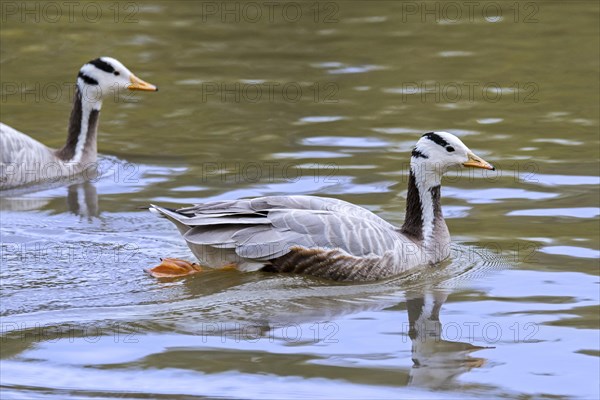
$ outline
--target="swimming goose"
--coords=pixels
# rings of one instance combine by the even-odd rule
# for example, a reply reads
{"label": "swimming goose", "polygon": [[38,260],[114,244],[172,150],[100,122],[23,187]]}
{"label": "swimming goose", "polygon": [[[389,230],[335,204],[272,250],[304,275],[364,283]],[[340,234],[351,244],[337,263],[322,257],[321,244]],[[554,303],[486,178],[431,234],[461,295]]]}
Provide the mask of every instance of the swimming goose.
{"label": "swimming goose", "polygon": [[[450,256],[450,236],[442,214],[440,200],[440,187],[442,175],[448,168],[458,166],[494,170],[493,166],[476,155],[454,135],[446,132],[430,132],[422,136],[412,152],[409,177],[405,221],[401,228],[396,227],[366,209],[338,199],[307,196],[274,196],[235,200],[209,202],[175,210],[152,205],[149,210],[174,223],[201,264],[210,267],[234,266],[243,271],[261,270],[307,274],[340,281],[371,281],[396,275],[416,266],[437,263]],[[169,265],[173,265],[174,259],[168,259],[149,273],[157,272],[156,276],[164,277],[169,275]],[[179,263],[178,268],[185,268],[187,273],[174,268],[172,276],[189,274],[201,271],[196,264],[183,265]]]}
{"label": "swimming goose", "polygon": [[97,157],[97,146],[96,141],[99,116],[103,98],[121,89],[149,91],[158,91],[157,87],[138,78],[116,59],[108,57],[102,57],[93,60],[82,66],[77,77],[73,107],[70,118],[66,144],[60,149],[52,149],[32,138],[0,122],[0,190],[8,189],[36,183],[53,182],[81,173],[88,167],[94,167]]}

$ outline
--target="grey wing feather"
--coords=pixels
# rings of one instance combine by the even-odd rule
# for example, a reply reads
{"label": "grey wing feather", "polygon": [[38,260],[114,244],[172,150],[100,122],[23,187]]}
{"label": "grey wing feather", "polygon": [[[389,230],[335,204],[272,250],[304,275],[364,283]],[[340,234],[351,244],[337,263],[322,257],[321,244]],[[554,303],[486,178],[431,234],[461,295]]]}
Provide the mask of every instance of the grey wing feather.
{"label": "grey wing feather", "polygon": [[281,230],[287,230],[301,234],[305,237],[309,237],[314,246],[323,249],[340,249],[354,256],[382,255],[387,251],[394,248],[397,237],[393,227],[380,224],[370,219],[366,219],[360,216],[331,212],[314,213],[308,210],[280,210],[269,213],[269,215],[275,228]]}
{"label": "grey wing feather", "polygon": [[7,189],[30,183],[44,176],[44,172],[48,173],[56,170],[56,166],[61,167],[61,164],[56,164],[59,160],[51,149],[34,139],[4,124],[0,123],[0,189]]}
{"label": "grey wing feather", "polygon": [[32,165],[35,163],[40,163],[56,161],[55,157],[52,150],[38,141],[0,122],[0,163],[5,164],[11,163],[23,165]]}
{"label": "grey wing feather", "polygon": [[272,259],[287,254],[294,245],[307,248],[340,249],[352,255],[361,257],[370,255],[381,256],[395,246],[397,239],[395,227],[369,211],[341,200],[308,196],[274,196],[262,198],[212,202],[184,208],[172,211],[154,207],[176,223],[190,227],[184,234],[185,239],[191,243],[222,248],[235,248],[237,254],[246,258],[262,260]]}
{"label": "grey wing feather", "polygon": [[216,201],[178,209],[177,212],[189,216],[193,215],[216,214],[230,215],[247,214],[264,214],[269,211],[276,209],[326,211],[330,211],[346,215],[350,215],[367,220],[387,228],[393,229],[395,227],[371,212],[363,208],[339,199],[327,198],[311,196],[270,196],[251,199]]}

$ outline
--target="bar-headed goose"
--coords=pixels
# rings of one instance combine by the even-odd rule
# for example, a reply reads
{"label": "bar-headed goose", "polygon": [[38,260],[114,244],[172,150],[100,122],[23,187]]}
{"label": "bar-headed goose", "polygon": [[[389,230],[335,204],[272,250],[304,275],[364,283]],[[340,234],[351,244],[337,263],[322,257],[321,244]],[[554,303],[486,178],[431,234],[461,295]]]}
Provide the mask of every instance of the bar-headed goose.
{"label": "bar-headed goose", "polygon": [[116,59],[108,57],[102,57],[93,60],[82,66],[77,76],[73,107],[70,118],[66,144],[61,149],[52,149],[32,138],[0,122],[0,190],[37,183],[51,182],[80,173],[97,160],[97,130],[103,97],[113,95],[119,90],[126,89],[130,90],[157,91],[157,87],[138,78]]}
{"label": "bar-headed goose", "polygon": [[[242,271],[262,270],[308,274],[335,280],[354,281],[368,281],[392,276],[419,265],[437,263],[449,256],[450,236],[441,211],[440,196],[441,177],[448,168],[458,166],[494,170],[493,166],[475,155],[455,136],[446,132],[431,132],[424,135],[417,143],[411,158],[405,221],[401,228],[397,228],[366,209],[338,199],[304,196],[278,196],[211,202],[174,210],[152,205],[149,210],[168,219],[176,225],[194,254],[202,264],[211,267],[234,266]],[[187,265],[180,260],[166,259],[162,264],[149,272],[156,276],[181,275],[198,272],[202,269],[194,264]]]}

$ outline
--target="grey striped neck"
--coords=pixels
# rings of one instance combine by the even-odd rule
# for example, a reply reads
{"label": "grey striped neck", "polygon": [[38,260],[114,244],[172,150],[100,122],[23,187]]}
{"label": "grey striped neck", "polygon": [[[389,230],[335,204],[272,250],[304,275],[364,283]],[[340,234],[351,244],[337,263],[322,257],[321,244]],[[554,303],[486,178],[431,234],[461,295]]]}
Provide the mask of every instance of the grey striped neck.
{"label": "grey striped neck", "polygon": [[442,219],[441,204],[441,186],[426,187],[418,184],[414,173],[411,167],[409,178],[405,220],[400,232],[419,241],[425,241],[426,245],[432,237],[438,222]]}
{"label": "grey striped neck", "polygon": [[74,100],[69,122],[67,140],[63,148],[59,149],[56,153],[57,157],[66,162],[73,162],[77,163],[84,162],[95,162],[97,155],[97,132],[101,103],[100,99],[92,101],[86,99],[82,96],[82,92],[78,84],[76,87]]}

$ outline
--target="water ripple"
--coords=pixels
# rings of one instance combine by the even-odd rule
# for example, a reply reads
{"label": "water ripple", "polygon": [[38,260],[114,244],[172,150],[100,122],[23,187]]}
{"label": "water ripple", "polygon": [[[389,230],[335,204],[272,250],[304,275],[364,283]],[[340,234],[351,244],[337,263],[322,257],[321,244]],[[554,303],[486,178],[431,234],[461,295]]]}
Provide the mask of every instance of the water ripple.
{"label": "water ripple", "polygon": [[578,208],[557,208],[539,209],[535,209],[517,210],[509,212],[507,215],[512,216],[549,216],[553,217],[558,216],[562,216],[580,218],[592,218],[597,217],[600,213],[600,208],[594,207],[582,207]]}

